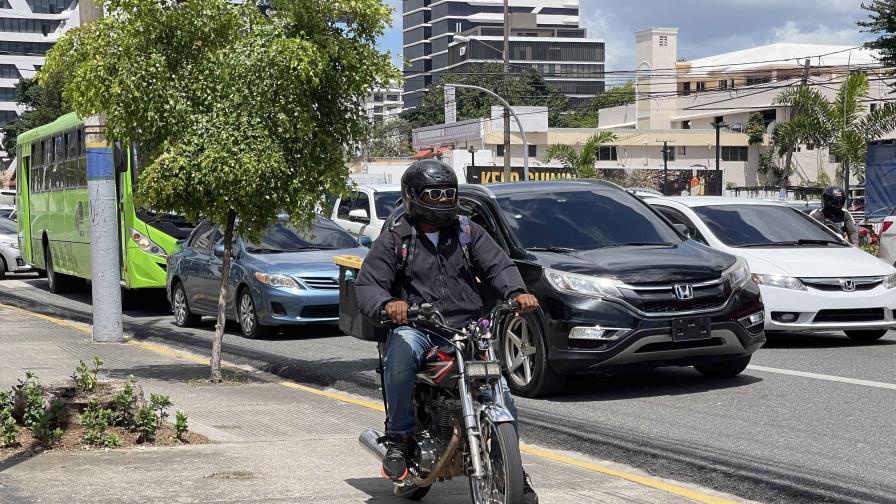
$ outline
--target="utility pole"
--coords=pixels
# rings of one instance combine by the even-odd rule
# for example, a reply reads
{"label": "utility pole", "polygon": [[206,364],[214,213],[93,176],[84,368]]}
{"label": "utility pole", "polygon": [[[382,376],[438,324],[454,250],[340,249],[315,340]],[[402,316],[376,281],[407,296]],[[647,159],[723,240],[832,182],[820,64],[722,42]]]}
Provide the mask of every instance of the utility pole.
{"label": "utility pole", "polygon": [[669,196],[668,191],[668,161],[670,150],[668,147],[668,141],[663,140],[663,147],[662,151],[663,155],[663,192],[662,190],[664,196]]}
{"label": "utility pole", "polygon": [[[117,175],[113,161],[113,151],[105,135],[105,114],[85,117],[85,143],[87,151],[87,170],[89,207],[91,234],[91,274],[93,321],[92,338],[94,342],[123,342],[120,273],[120,240],[115,179]],[[82,25],[103,18],[102,5],[92,0],[80,0],[79,11]]]}
{"label": "utility pole", "polygon": [[722,185],[720,171],[720,129],[729,125],[721,120],[719,121],[715,121],[711,124],[715,129],[716,153],[716,162],[715,167],[716,171],[715,175],[718,181],[719,179]]}
{"label": "utility pole", "polygon": [[[509,57],[509,40],[510,28],[509,5],[509,0],[504,0],[503,4],[504,10],[503,53],[505,92],[509,99],[509,74],[510,70]],[[510,113],[509,108],[505,106],[503,115],[504,123],[504,171],[503,182],[510,182],[511,178],[510,132]],[[523,152],[524,159],[528,157],[528,152]]]}
{"label": "utility pole", "polygon": [[[792,164],[793,149],[789,149],[786,155],[785,164],[785,176],[779,183],[779,196],[782,200],[786,198],[786,184],[783,184],[789,176],[790,168]],[[802,85],[806,86],[808,83],[810,59],[806,58],[804,61],[803,75],[801,81]],[[796,108],[791,108],[790,119],[791,121],[801,112]]]}

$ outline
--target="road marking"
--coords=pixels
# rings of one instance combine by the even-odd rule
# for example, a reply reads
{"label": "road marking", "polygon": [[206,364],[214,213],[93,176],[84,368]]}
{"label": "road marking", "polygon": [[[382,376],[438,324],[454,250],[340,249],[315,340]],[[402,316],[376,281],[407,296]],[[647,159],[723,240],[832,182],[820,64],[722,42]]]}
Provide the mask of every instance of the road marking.
{"label": "road marking", "polygon": [[[694,489],[615,468],[581,460],[546,449],[540,448],[520,443],[521,452],[540,457],[559,463],[626,480],[644,486],[689,499],[702,504],[738,504],[737,501],[704,493]],[[381,403],[365,400],[343,393],[320,389],[277,378],[269,379],[269,381],[285,387],[382,412],[384,408]],[[182,359],[199,364],[209,364],[208,359],[196,354],[162,345],[134,340],[127,340],[126,343],[151,352]],[[87,333],[92,332],[89,326],[56,318],[0,303],[0,308],[7,309]],[[244,368],[222,360],[222,367],[245,369]],[[750,368],[762,368],[757,365]],[[763,368],[758,370],[774,369],[772,368]]]}
{"label": "road marking", "polygon": [[29,311],[10,305],[0,303],[0,308],[16,312],[56,324],[65,327],[74,329],[88,334],[92,333],[91,325],[61,319]]}
{"label": "road marking", "polygon": [[858,379],[849,378],[831,375],[791,370],[761,366],[753,365],[749,365],[747,369],[764,372],[774,373],[829,381],[852,384],[885,389],[896,390],[896,384]]}

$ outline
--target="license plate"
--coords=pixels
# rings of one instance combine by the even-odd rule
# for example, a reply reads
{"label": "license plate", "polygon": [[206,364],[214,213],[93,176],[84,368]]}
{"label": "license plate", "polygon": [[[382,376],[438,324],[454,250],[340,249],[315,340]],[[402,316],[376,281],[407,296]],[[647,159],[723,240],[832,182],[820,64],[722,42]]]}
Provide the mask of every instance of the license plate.
{"label": "license plate", "polygon": [[688,341],[708,339],[711,337],[711,318],[694,318],[673,320],[671,325],[672,331],[672,338],[674,342],[683,341]]}

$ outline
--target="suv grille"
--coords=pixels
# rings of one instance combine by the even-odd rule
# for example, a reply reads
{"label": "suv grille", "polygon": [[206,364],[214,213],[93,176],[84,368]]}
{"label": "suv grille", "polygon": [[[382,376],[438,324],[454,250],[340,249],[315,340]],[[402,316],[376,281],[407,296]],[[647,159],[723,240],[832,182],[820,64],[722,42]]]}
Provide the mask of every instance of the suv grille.
{"label": "suv grille", "polygon": [[856,291],[863,291],[872,290],[882,283],[882,277],[858,277],[856,278],[801,278],[800,280],[808,287],[824,291],[843,291],[841,284],[841,280],[853,280]]}
{"label": "suv grille", "polygon": [[[685,311],[706,310],[722,306],[726,303],[731,294],[731,290],[726,282],[722,278],[713,280],[688,282],[684,281],[666,285],[648,284],[629,285],[621,288],[627,302],[636,308],[646,313],[663,314]],[[694,295],[691,299],[679,299],[675,292],[675,285],[690,284]]]}
{"label": "suv grille", "polygon": [[865,309],[834,309],[822,310],[818,312],[814,319],[815,322],[865,322],[882,321],[885,317],[883,308],[869,308]]}

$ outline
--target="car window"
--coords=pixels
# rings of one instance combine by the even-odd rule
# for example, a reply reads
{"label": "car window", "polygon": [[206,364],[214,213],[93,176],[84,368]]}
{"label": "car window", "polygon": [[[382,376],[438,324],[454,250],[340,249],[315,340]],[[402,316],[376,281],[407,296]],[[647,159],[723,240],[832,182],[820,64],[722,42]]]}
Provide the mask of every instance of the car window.
{"label": "car window", "polygon": [[349,219],[349,213],[352,208],[352,203],[357,193],[351,193],[341,199],[340,198],[339,206],[337,210],[337,218],[344,219]]}
{"label": "car window", "polygon": [[358,209],[363,210],[366,214],[369,219],[370,216],[370,203],[369,198],[367,194],[363,192],[357,192],[352,202],[352,210]]}
{"label": "car window", "polygon": [[681,224],[687,227],[691,238],[704,244],[708,244],[703,236],[692,221],[683,213],[676,209],[659,205],[655,205],[654,208],[673,223],[676,224]]}
{"label": "car window", "polygon": [[496,225],[491,216],[479,203],[469,199],[461,198],[459,202],[459,213],[466,216],[473,222],[481,226],[495,241],[498,245],[507,250],[506,244],[504,239],[498,231]]}
{"label": "car window", "polygon": [[196,249],[210,250],[213,244],[218,241],[221,237],[218,227],[206,221],[201,224],[194,234],[189,246]]}
{"label": "car window", "polygon": [[395,208],[401,203],[401,193],[398,191],[391,191],[387,192],[378,192],[374,193],[374,203],[376,214],[379,218],[384,218],[390,215]]}
{"label": "car window", "polygon": [[823,228],[821,224],[803,213],[785,206],[769,205],[745,205],[723,205],[694,207],[694,211],[718,239],[727,245],[734,247],[773,245],[777,243],[788,244],[796,243],[802,240],[811,240],[834,241],[834,236]]}
{"label": "car window", "polygon": [[282,221],[269,228],[258,241],[243,241],[247,252],[254,254],[289,252],[313,249],[330,249],[353,248],[358,246],[357,242],[344,230],[328,220],[319,218],[309,230],[305,231],[298,229],[288,222]]}
{"label": "car window", "polygon": [[6,218],[0,218],[0,233],[7,234],[17,234],[17,227],[16,223]]}
{"label": "car window", "polygon": [[639,199],[621,190],[609,188],[597,188],[589,190],[560,190],[529,193],[509,194],[498,198],[498,202],[508,224],[524,248],[544,248],[557,247],[584,250],[632,244],[676,244],[681,242],[680,236]]}

